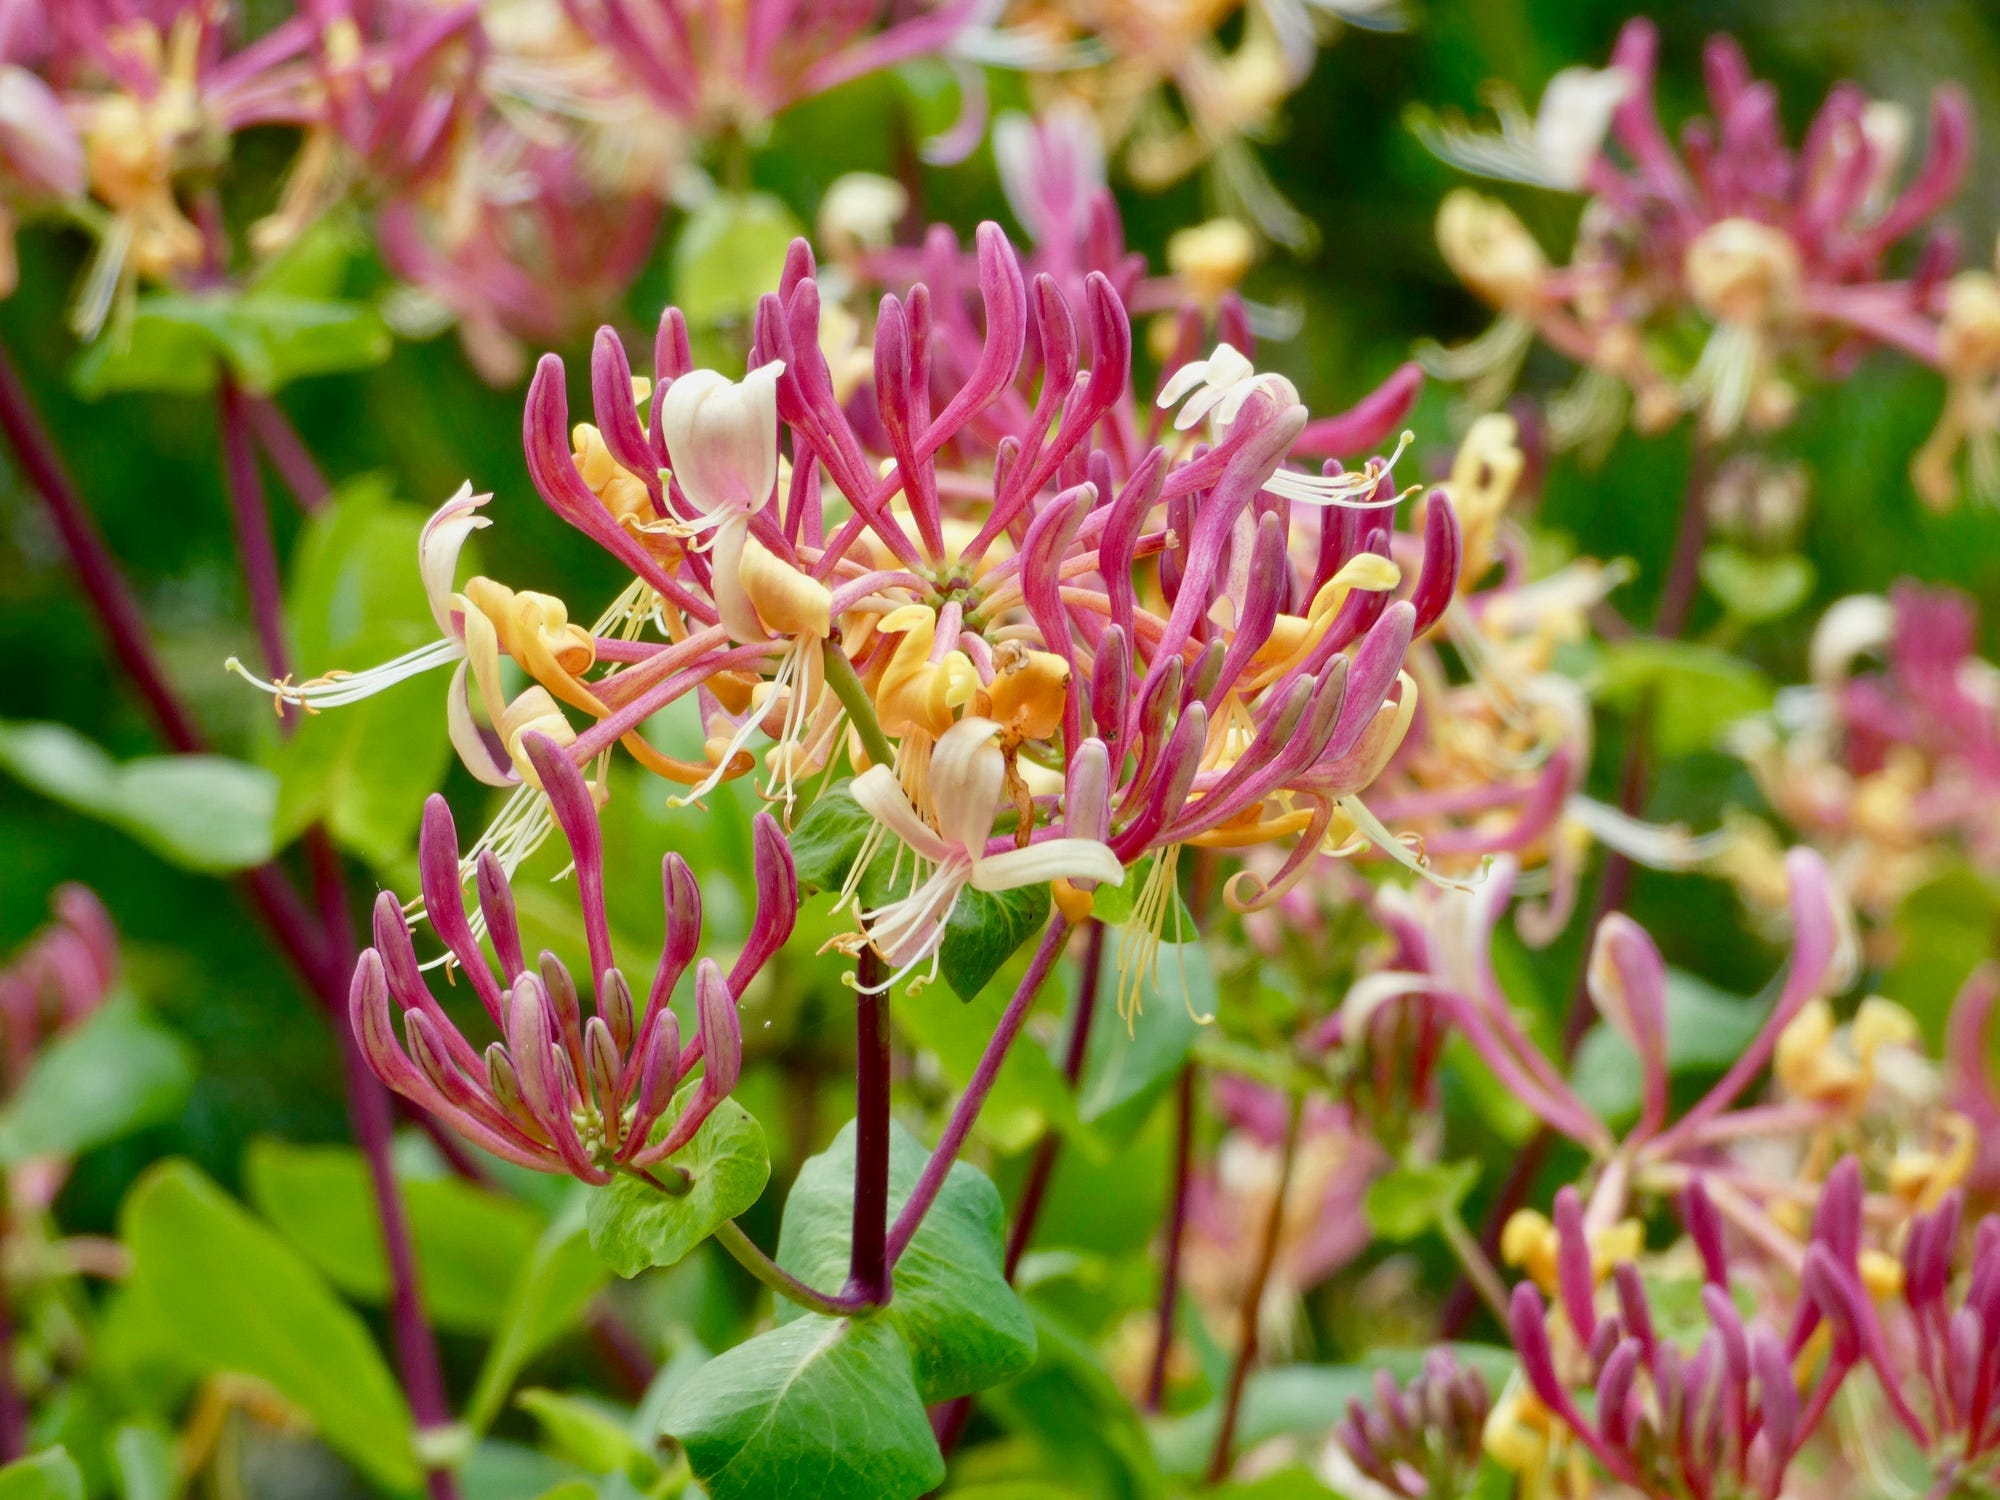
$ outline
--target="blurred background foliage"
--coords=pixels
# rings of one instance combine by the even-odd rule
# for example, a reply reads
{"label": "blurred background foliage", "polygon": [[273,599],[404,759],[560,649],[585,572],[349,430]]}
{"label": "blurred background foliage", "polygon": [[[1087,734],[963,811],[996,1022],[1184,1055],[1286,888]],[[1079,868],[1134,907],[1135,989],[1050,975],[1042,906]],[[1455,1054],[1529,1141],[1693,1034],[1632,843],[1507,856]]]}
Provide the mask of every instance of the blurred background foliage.
{"label": "blurred background foliage", "polygon": [[[1261,351],[1321,412],[1342,408],[1410,355],[1413,338],[1457,341],[1481,330],[1488,316],[1447,274],[1432,239],[1433,213],[1455,174],[1426,155],[1401,122],[1407,101],[1472,109],[1484,79],[1506,78],[1531,99],[1559,66],[1602,60],[1632,7],[1621,0],[1423,0],[1404,33],[1349,32],[1328,50],[1265,153],[1273,177],[1321,232],[1315,249],[1262,264],[1247,293],[1296,317],[1298,333]],[[191,1041],[200,1079],[182,1116],[86,1157],[65,1195],[61,1215],[76,1230],[110,1229],[124,1188],[148,1160],[184,1153],[233,1189],[244,1184],[244,1143],[262,1135],[310,1145],[346,1134],[331,1036],[227,889],[168,866],[128,839],[0,778],[0,949],[43,921],[50,887],[74,879],[98,890],[124,932],[133,987]],[[537,503],[521,464],[519,390],[491,390],[472,373],[449,335],[405,345],[371,373],[297,381],[279,398],[331,477],[381,476],[339,508],[344,537],[308,536],[295,511],[279,506],[280,546],[292,560],[294,630],[308,668],[381,659],[425,620],[412,564],[416,520],[464,480],[497,493],[496,526],[479,538],[481,567],[516,584],[593,602],[615,590],[611,564]],[[219,749],[280,763],[269,701],[223,673],[222,660],[252,640],[220,484],[214,404],[206,397],[78,396],[62,314],[84,252],[75,237],[25,235],[20,293],[0,306],[0,327],[145,608],[169,662]],[[1806,630],[1827,601],[1907,573],[1960,585],[1985,602],[1989,649],[2000,621],[2000,516],[1971,506],[1935,516],[1910,492],[1904,465],[1933,422],[1941,392],[1933,376],[1877,356],[1847,383],[1814,393],[1774,457],[1809,461],[1810,510],[1801,547],[1815,573],[1811,602],[1733,643],[1777,683],[1800,680]],[[1663,8],[1663,112],[1675,121],[1697,106],[1701,38],[1726,28],[1781,89],[1794,133],[1833,79],[1845,76],[1920,112],[1932,79],[1957,78],[1982,112],[1975,177],[1957,212],[1975,262],[2000,226],[2000,22],[1989,0],[1702,0]],[[32,497],[10,470],[0,485],[0,718],[63,721],[123,758],[155,748],[133,699],[118,681]],[[1550,549],[1657,560],[1666,557],[1688,463],[1684,429],[1653,440],[1625,436],[1599,468],[1565,457],[1543,476],[1540,522]],[[783,1045],[789,1071],[752,1073],[743,1098],[771,1129],[780,1182],[850,1109],[837,1097],[848,1028],[830,1010],[828,975],[795,958],[745,1024],[752,1053]],[[853,122],[885,111],[908,118],[907,139],[951,112],[947,85],[922,68],[855,86],[795,111],[754,161],[754,183],[808,226],[825,185],[847,170],[895,170],[886,133]],[[466,819],[480,792],[444,754],[439,679],[420,680],[304,740],[331,757],[359,740],[371,766],[401,768],[386,804],[345,831],[386,884],[406,868],[417,802],[441,777]],[[743,807],[715,817],[666,810],[661,785],[632,786],[612,804],[613,883],[637,953],[651,952],[658,927],[658,851],[677,847],[704,878],[715,932],[741,930],[728,872],[747,868]],[[1066,1242],[1107,1250],[1142,1246],[1158,1219],[1168,1143],[1159,1117],[1106,1167],[1072,1153],[1047,1216]],[[1774,953],[1757,942],[1714,942],[1744,924],[1729,888],[1698,877],[1641,877],[1631,907],[1677,965],[1740,995],[1763,983]],[[1650,814],[1710,826],[1724,802],[1756,800],[1742,769],[1717,753],[1679,757],[1657,785]],[[660,305],[708,271],[688,244],[700,227],[678,219],[624,310],[623,331],[647,341]],[[923,171],[923,215],[961,226],[1006,213],[988,155],[963,168]],[[1207,211],[1194,184],[1156,198],[1125,194],[1128,236],[1157,260],[1167,235]],[[1560,1007],[1579,941],[1574,933],[1547,953],[1509,949],[1513,994]],[[249,138],[224,191],[243,219],[269,202],[285,142]],[[1452,392],[1433,386],[1412,421],[1427,470],[1443,466],[1456,436]],[[704,1298],[714,1268],[698,1257],[662,1291],[722,1337],[730,1303]],[[1508,194],[1548,246],[1567,244],[1572,210],[1551,195]],[[902,1017],[941,1056],[978,1016],[952,1014]],[[385,283],[357,236],[345,289],[359,295]],[[1657,567],[1615,597],[1627,618],[1649,617]],[[1617,763],[1619,722],[1608,718],[1596,759],[1600,793]],[[989,1145],[1008,1141],[1005,1091],[984,1128]],[[1323,1305],[1320,1317],[1337,1344],[1345,1310]],[[1022,1076],[1013,1095],[1032,1111],[1038,1079]],[[1694,633],[1724,628],[1710,599]],[[586,366],[581,346],[563,351],[574,377]],[[1490,1137],[1467,1147],[1500,1156],[1505,1142]],[[1560,374],[1530,366],[1546,390]]]}

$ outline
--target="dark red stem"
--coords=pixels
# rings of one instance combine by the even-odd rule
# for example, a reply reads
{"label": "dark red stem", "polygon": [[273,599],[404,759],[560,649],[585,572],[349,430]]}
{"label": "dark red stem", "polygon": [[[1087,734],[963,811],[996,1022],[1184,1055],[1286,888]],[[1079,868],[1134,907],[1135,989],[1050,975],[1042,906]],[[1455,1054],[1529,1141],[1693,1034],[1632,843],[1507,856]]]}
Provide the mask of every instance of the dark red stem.
{"label": "dark red stem", "polygon": [[1303,1097],[1291,1097],[1278,1181],[1258,1249],[1258,1256],[1240,1308],[1239,1342],[1207,1475],[1209,1484],[1220,1483],[1230,1472],[1244,1389],[1258,1354],[1262,1303],[1280,1240],[1303,1111]]}
{"label": "dark red stem", "polygon": [[879,990],[886,976],[883,963],[872,947],[864,947],[857,960],[857,1105],[856,1150],[850,1268],[846,1294],[879,1306],[890,1301],[891,1287],[888,1251],[888,1213],[891,1063],[887,993]]}
{"label": "dark red stem", "polygon": [[[1088,923],[1082,959],[1083,966],[1067,1036],[1063,1072],[1073,1092],[1081,1076],[1096,1006],[1105,937],[1104,924],[1094,921]],[[1039,1144],[1026,1177],[1005,1252],[1004,1272],[1010,1283],[1032,1236],[1061,1147],[1061,1136],[1051,1128]]]}
{"label": "dark red stem", "polygon": [[250,423],[262,448],[302,511],[310,515],[318,512],[328,500],[330,486],[293,426],[280,408],[268,398],[253,398],[247,403]]}
{"label": "dark red stem", "polygon": [[[247,398],[226,374],[220,378],[217,395],[220,436],[231,519],[254,624],[268,673],[276,680],[289,676],[289,657],[284,634],[282,580],[250,427]],[[288,724],[296,722],[297,712],[280,700],[280,713]]]}
{"label": "dark red stem", "polygon": [[172,689],[150,643],[144,619],[103,538],[65,470],[4,348],[0,348],[0,422],[25,476],[41,496],[115,658],[141,694],[164,740],[176,751],[191,753],[205,749],[204,738]]}

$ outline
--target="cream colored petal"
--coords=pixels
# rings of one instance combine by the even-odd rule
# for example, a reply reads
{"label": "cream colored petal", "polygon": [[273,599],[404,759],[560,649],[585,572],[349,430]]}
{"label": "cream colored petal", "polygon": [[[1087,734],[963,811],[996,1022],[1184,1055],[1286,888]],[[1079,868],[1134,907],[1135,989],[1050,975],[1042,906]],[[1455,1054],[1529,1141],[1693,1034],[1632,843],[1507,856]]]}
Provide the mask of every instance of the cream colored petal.
{"label": "cream colored petal", "polygon": [[1111,848],[1095,840],[1066,837],[1053,839],[975,860],[970,885],[982,891],[997,892],[1041,884],[1057,879],[1086,880],[1114,886],[1122,884],[1125,870]]}
{"label": "cream colored petal", "polygon": [[934,863],[941,863],[951,854],[951,848],[919,817],[889,766],[873,766],[854,779],[848,791],[854,800],[892,832],[919,857]]}

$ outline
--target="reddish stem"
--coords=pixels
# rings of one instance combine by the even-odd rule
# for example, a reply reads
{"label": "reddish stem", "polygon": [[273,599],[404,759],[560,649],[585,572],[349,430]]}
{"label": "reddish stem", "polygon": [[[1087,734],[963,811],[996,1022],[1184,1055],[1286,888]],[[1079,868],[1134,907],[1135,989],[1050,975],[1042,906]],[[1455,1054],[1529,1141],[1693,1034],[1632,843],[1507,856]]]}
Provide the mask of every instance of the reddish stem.
{"label": "reddish stem", "polygon": [[846,1294],[878,1306],[888,1303],[892,1291],[888,1250],[888,1216],[891,1060],[886,993],[880,991],[886,968],[872,947],[864,947],[857,959],[857,1116],[850,1269]]}
{"label": "reddish stem", "polygon": [[900,1257],[938,1195],[1033,1004],[1036,995],[1061,952],[1070,924],[1059,914],[1052,919],[1015,994],[1006,1009],[919,1180],[890,1229],[888,1251],[891,1266]]}
{"label": "reddish stem", "polygon": [[191,754],[205,748],[204,738],[174,692],[148,638],[144,619],[102,536],[66,472],[6,352],[0,346],[0,422],[25,476],[39,493],[116,659],[140,692],[162,737],[174,750]]}
{"label": "reddish stem", "polygon": [[249,422],[262,448],[302,511],[311,516],[323,508],[330,494],[330,486],[295,429],[282,410],[270,398],[251,398],[248,403]]}
{"label": "reddish stem", "polygon": [[[1081,974],[1067,1039],[1063,1071],[1073,1093],[1082,1073],[1097,1001],[1106,929],[1101,922],[1091,921],[1087,925]],[[1020,1260],[1030,1242],[1060,1150],[1061,1136],[1051,1128],[1040,1142],[1026,1178],[1005,1253],[1004,1274],[1011,1284]]]}
{"label": "reddish stem", "polygon": [[[268,673],[276,680],[289,676],[290,667],[284,632],[282,585],[277,555],[250,429],[246,397],[226,373],[220,379],[217,391],[218,415],[230,513],[254,624]],[[296,724],[297,712],[281,699],[278,713],[288,726]]]}
{"label": "reddish stem", "polygon": [[1227,1390],[1222,1417],[1207,1473],[1207,1483],[1218,1484],[1229,1474],[1243,1395],[1250,1370],[1258,1357],[1261,1307],[1280,1240],[1303,1111],[1303,1097],[1295,1096],[1291,1099],[1281,1159],[1280,1175],[1265,1225],[1253,1273],[1241,1303],[1239,1345]]}

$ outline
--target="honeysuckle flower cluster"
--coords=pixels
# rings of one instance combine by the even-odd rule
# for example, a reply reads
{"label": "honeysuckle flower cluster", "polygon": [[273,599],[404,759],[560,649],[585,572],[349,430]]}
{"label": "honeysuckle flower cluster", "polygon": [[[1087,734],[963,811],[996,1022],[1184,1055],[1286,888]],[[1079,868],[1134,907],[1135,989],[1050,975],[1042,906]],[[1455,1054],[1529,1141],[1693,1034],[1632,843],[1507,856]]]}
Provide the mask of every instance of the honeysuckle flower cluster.
{"label": "honeysuckle flower cluster", "polygon": [[[1734,40],[1715,37],[1703,53],[1711,116],[1686,122],[1676,144],[1659,122],[1653,97],[1659,40],[1650,22],[1634,19],[1622,31],[1605,71],[1567,70],[1552,81],[1534,120],[1509,100],[1498,136],[1426,120],[1425,135],[1442,156],[1470,170],[1578,193],[1588,199],[1568,264],[1554,264],[1518,218],[1500,201],[1463,189],[1446,198],[1438,217],[1438,244],[1458,278],[1501,314],[1493,329],[1473,344],[1436,355],[1436,369],[1473,382],[1474,400],[1490,405],[1511,385],[1522,357],[1537,338],[1581,368],[1579,379],[1550,409],[1557,442],[1598,446],[1629,420],[1641,431],[1660,430],[1692,411],[1709,439],[1788,424],[1804,383],[1842,377],[1869,349],[1887,344],[1956,370],[1954,412],[1938,444],[1989,424],[1973,391],[1991,370],[1978,345],[1971,283],[1952,283],[1955,241],[1939,217],[1962,185],[1970,158],[1970,109],[1961,92],[1943,87],[1933,96],[1924,158],[1903,181],[1913,128],[1906,111],[1844,84],[1828,94],[1796,150],[1784,138],[1776,89],[1754,77]],[[1962,310],[1950,337],[1897,322],[1942,307],[1958,285]],[[1918,242],[1908,274],[1892,276],[1891,253]]]}
{"label": "honeysuckle flower cluster", "polygon": [[[1681,1198],[1685,1238],[1675,1250],[1604,1256],[1573,1189],[1557,1198],[1550,1265],[1515,1290],[1510,1325],[1522,1372],[1497,1403],[1486,1433],[1488,1452],[1521,1475],[1527,1494],[1592,1494],[1591,1469],[1644,1496],[1882,1494],[1913,1450],[1938,1494],[1977,1493],[1995,1464],[1993,1296],[2000,1223],[1989,1216],[1967,1233],[1963,1193],[1954,1190],[1908,1219],[1898,1252],[1869,1248],[1872,1211],[1859,1164],[1848,1158],[1832,1169],[1816,1206],[1799,1274],[1788,1293],[1777,1297],[1744,1256],[1711,1195],[1715,1179],[1696,1175]],[[1699,1279],[1699,1317],[1690,1331],[1684,1314],[1663,1312],[1655,1286],[1686,1278],[1690,1260]],[[1855,1392],[1844,1419],[1835,1404]]]}
{"label": "honeysuckle flower cluster", "polygon": [[[756,910],[745,946],[727,973],[715,959],[701,956],[701,893],[685,861],[669,852],[661,866],[666,932],[649,987],[639,999],[612,952],[606,909],[602,835],[590,786],[553,740],[530,731],[525,742],[569,847],[589,960],[594,1013],[585,1017],[570,969],[547,950],[531,965],[524,949],[508,877],[490,849],[474,861],[478,903],[494,962],[489,963],[465,915],[459,885],[460,847],[448,806],[437,796],[426,807],[418,860],[430,923],[466,977],[501,1039],[477,1049],[451,1020],[424,978],[400,903],[386,891],[376,902],[372,946],[356,967],[350,997],[351,1022],[370,1066],[391,1088],[505,1161],[602,1185],[621,1171],[644,1172],[681,1150],[735,1085],[743,1065],[739,997],[792,931],[799,897],[789,852],[773,820],[760,814],[754,828]],[[684,1046],[671,1000],[691,966],[697,1032]],[[691,1096],[674,1109],[676,1089],[700,1065]]]}
{"label": "honeysuckle flower cluster", "polygon": [[[1856,594],[1828,608],[1809,643],[1810,683],[1784,691],[1772,713],[1735,727],[1730,740],[1784,824],[1823,853],[1839,885],[1878,935],[1911,892],[1956,857],[1988,872],[2000,870],[2000,669],[1978,656],[1976,607],[1964,594],[1905,581],[1884,596]],[[1771,834],[1763,825],[1743,820],[1727,867],[1753,907],[1768,904]]]}
{"label": "honeysuckle flower cluster", "polygon": [[[1809,849],[1786,856],[1792,950],[1769,1015],[1751,1042],[1708,1091],[1684,1110],[1674,1111],[1667,1049],[1667,967],[1646,931],[1620,913],[1608,914],[1593,933],[1588,975],[1588,995],[1599,1016],[1637,1055],[1640,1083],[1639,1117],[1623,1132],[1596,1111],[1529,1036],[1496,978],[1491,951],[1493,934],[1506,909],[1518,867],[1502,855],[1473,890],[1425,887],[1411,894],[1387,887],[1376,908],[1395,936],[1403,968],[1378,970],[1357,978],[1342,1005],[1343,1036],[1362,1037],[1377,1011],[1412,996],[1464,1036],[1497,1079],[1552,1129],[1584,1148],[1593,1159],[1593,1222],[1606,1229],[1621,1221],[1634,1196],[1679,1192],[1691,1164],[1747,1135],[1805,1140],[1809,1146],[1780,1171],[1745,1169],[1717,1199],[1745,1228],[1781,1245],[1786,1203],[1813,1174],[1811,1144],[1831,1142],[1844,1105],[1868,1098],[1867,1075],[1843,1067],[1826,999],[1845,988],[1853,962],[1847,916],[1823,864]],[[1792,1081],[1796,1098],[1769,1105],[1739,1106],[1745,1094],[1774,1062],[1780,1082]],[[1913,1136],[1899,1138],[1899,1146],[1934,1148],[1951,1123],[1928,1113]],[[1955,1181],[1970,1162],[1952,1163],[1926,1156],[1930,1169]],[[1892,1008],[1884,1007],[1880,1022],[1870,1022],[1864,1044],[1870,1055]],[[1893,1033],[1907,1044],[1913,1033],[1898,1010]],[[1534,1233],[1522,1226],[1519,1256],[1530,1253]],[[1820,1079],[1837,1074],[1841,1087],[1818,1088]]]}
{"label": "honeysuckle flower cluster", "polygon": [[[548,735],[581,767],[619,746],[692,799],[762,763],[761,794],[791,812],[809,778],[852,764],[852,796],[880,821],[840,896],[856,917],[848,947],[872,946],[898,977],[934,964],[944,925],[964,892],[1052,883],[1065,912],[1080,920],[1091,894],[1152,852],[1133,957],[1157,943],[1180,848],[1286,844],[1293,852],[1273,878],[1231,888],[1251,904],[1299,876],[1316,853],[1375,847],[1414,866],[1420,860],[1370,813],[1361,795],[1400,742],[1416,704],[1402,656],[1456,588],[1450,502],[1430,500],[1431,549],[1404,600],[1392,597],[1405,575],[1348,528],[1331,527],[1303,566],[1287,545],[1295,509],[1393,504],[1390,460],[1354,473],[1301,474],[1285,462],[1310,427],[1292,386],[1227,348],[1179,373],[1150,408],[1133,395],[1128,311],[1108,276],[1083,273],[1079,308],[1049,274],[1028,278],[1002,232],[988,224],[977,234],[973,277],[943,231],[928,240],[937,278],[883,298],[872,335],[874,379],[840,400],[826,355],[815,259],[802,240],[759,310],[743,379],[692,367],[683,319],[671,308],[661,322],[652,381],[635,381],[618,338],[601,332],[591,361],[593,422],[571,425],[560,360],[545,356],[529,392],[524,430],[530,474],[546,502],[632,573],[632,583],[591,630],[573,623],[562,602],[477,579],[451,594],[446,580],[483,499],[461,491],[426,528],[423,568],[444,639],[371,675],[267,686],[282,700],[325,707],[437,664],[459,661],[450,700],[454,742],[481,780],[521,788],[483,847],[511,866],[546,829],[545,778],[526,748],[530,731]],[[696,703],[705,738],[699,760],[665,755],[638,732],[647,719],[685,697]],[[881,856],[911,887],[879,901],[868,874]],[[510,698],[496,664],[504,654],[532,683]],[[1170,429],[1166,406],[1205,381]]]}

